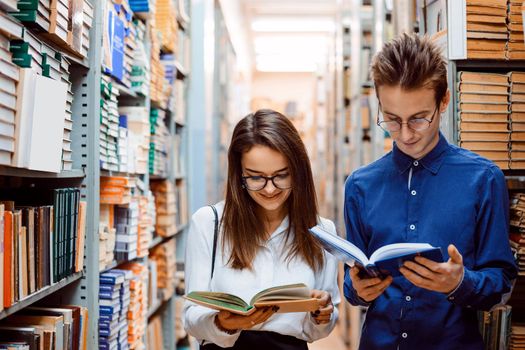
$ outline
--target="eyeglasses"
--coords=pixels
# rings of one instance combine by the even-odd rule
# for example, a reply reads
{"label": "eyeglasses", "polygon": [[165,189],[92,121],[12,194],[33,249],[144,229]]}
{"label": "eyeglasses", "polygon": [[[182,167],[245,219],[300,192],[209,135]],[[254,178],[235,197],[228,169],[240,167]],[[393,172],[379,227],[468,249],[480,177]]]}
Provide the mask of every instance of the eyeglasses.
{"label": "eyeglasses", "polygon": [[259,191],[266,187],[268,180],[272,181],[273,185],[277,188],[282,190],[292,188],[291,178],[290,174],[279,174],[272,176],[243,176],[242,179],[245,186],[248,190],[253,191]]}
{"label": "eyeglasses", "polygon": [[432,114],[429,119],[426,117],[411,118],[406,122],[401,122],[398,120],[392,120],[386,121],[384,120],[380,121],[381,106],[378,107],[377,120],[376,124],[380,127],[385,131],[390,133],[397,132],[401,130],[403,124],[407,124],[408,128],[414,131],[420,131],[425,130],[429,128],[439,108],[440,103],[438,103],[435,110]]}

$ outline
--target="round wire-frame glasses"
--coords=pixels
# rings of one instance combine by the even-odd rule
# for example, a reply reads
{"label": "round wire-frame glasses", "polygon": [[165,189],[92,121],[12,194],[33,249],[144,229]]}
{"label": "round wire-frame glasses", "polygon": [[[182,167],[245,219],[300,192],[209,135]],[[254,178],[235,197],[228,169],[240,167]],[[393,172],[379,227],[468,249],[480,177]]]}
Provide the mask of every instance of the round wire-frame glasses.
{"label": "round wire-frame glasses", "polygon": [[429,119],[427,117],[413,118],[410,119],[406,122],[401,122],[398,120],[389,120],[391,121],[380,120],[381,109],[381,105],[378,106],[377,119],[376,124],[380,127],[385,131],[390,133],[393,132],[397,132],[401,130],[403,124],[407,124],[408,128],[414,131],[422,131],[428,129],[433,121],[435,116],[439,109],[440,103],[436,104],[436,108]]}

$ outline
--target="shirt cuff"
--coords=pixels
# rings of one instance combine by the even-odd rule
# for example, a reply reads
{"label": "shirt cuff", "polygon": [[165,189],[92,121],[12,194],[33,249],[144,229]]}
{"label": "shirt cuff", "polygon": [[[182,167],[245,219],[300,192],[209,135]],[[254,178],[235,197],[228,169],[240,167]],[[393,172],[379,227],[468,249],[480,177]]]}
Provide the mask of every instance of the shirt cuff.
{"label": "shirt cuff", "polygon": [[[447,299],[455,304],[462,305],[466,304],[466,302],[469,298],[475,291],[475,273],[465,268],[463,270],[463,275],[461,281],[458,285],[452,292],[448,294]],[[471,305],[465,305],[468,307]]]}
{"label": "shirt cuff", "polygon": [[205,339],[205,343],[211,342],[221,347],[225,348],[234,346],[235,342],[236,342],[240,335],[240,331],[233,334],[229,334],[221,330],[215,325],[214,320],[216,312],[208,316],[206,324],[208,325],[211,335],[210,339]]}

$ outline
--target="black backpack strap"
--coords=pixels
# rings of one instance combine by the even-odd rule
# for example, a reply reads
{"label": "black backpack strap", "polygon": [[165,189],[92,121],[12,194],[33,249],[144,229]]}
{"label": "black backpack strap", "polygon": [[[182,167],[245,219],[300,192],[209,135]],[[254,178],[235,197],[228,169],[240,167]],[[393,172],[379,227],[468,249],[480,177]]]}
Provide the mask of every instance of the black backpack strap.
{"label": "black backpack strap", "polygon": [[215,220],[214,227],[214,232],[213,247],[212,254],[211,273],[210,280],[213,278],[215,262],[216,250],[217,243],[218,233],[219,220],[217,210],[214,205],[210,205],[214,213]]}

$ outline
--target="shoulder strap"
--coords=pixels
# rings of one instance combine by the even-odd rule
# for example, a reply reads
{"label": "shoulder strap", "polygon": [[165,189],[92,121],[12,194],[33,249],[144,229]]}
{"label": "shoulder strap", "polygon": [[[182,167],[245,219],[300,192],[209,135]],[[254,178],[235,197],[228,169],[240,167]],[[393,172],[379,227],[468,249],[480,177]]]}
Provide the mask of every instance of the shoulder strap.
{"label": "shoulder strap", "polygon": [[214,205],[210,205],[214,213],[215,220],[214,227],[214,232],[213,247],[212,254],[211,273],[210,280],[213,278],[215,262],[216,250],[217,243],[218,233],[219,220],[217,211]]}

